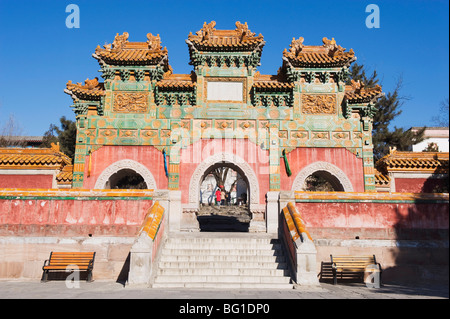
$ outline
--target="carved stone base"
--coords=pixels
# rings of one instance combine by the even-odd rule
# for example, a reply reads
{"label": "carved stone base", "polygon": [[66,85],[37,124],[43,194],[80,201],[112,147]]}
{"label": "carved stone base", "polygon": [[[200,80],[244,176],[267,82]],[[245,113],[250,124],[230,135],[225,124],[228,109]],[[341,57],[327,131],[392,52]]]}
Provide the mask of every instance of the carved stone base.
{"label": "carved stone base", "polygon": [[250,232],[265,232],[267,231],[266,227],[265,214],[265,210],[253,210],[251,211],[252,215],[252,218],[250,222],[249,231]]}
{"label": "carved stone base", "polygon": [[193,210],[183,210],[181,218],[181,231],[194,232],[199,232],[200,228],[199,223],[197,219],[197,213],[198,213],[196,209],[191,209]]}

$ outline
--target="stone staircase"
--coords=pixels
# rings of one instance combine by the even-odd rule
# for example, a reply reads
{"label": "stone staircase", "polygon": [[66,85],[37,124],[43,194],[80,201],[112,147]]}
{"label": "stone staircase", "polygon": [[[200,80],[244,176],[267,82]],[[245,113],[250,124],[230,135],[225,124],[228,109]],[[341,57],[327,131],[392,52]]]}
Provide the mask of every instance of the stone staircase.
{"label": "stone staircase", "polygon": [[235,233],[204,233],[200,232],[176,235],[171,235],[164,246],[159,260],[157,273],[152,287],[157,288],[245,288],[292,289],[287,262],[280,241],[265,234]]}

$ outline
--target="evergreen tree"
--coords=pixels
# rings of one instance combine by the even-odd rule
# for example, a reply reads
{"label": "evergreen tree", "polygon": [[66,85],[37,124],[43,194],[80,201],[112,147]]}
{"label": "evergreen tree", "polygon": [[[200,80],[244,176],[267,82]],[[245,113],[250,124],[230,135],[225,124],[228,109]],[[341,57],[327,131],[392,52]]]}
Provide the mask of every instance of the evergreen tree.
{"label": "evergreen tree", "polygon": [[[402,84],[401,77],[397,82],[396,86],[392,92],[388,92],[378,100],[375,106],[377,111],[373,119],[373,127],[372,134],[374,149],[373,149],[375,161],[389,153],[389,148],[394,147],[400,151],[405,151],[410,150],[411,146],[423,140],[425,128],[415,132],[394,126],[392,130],[389,127],[393,119],[402,113],[401,107],[407,98],[400,95]],[[379,81],[377,72],[373,71],[368,77],[364,66],[354,63],[349,70],[349,74],[348,85],[352,79],[356,81],[359,80],[364,83],[366,88],[374,87]]]}
{"label": "evergreen tree", "polygon": [[378,76],[376,70],[374,70],[372,74],[368,77],[367,78],[366,71],[364,65],[360,65],[355,62],[354,62],[349,70],[349,73],[348,80],[347,84],[351,84],[351,80],[358,81],[358,80],[364,83],[365,87],[366,87],[370,88],[375,86],[379,81]]}
{"label": "evergreen tree", "polygon": [[68,119],[67,120],[64,116],[60,118],[60,128],[54,124],[50,124],[49,128],[44,134],[43,142],[41,147],[50,147],[52,143],[56,143],[59,142],[61,151],[73,160],[75,152],[76,138],[76,123]]}

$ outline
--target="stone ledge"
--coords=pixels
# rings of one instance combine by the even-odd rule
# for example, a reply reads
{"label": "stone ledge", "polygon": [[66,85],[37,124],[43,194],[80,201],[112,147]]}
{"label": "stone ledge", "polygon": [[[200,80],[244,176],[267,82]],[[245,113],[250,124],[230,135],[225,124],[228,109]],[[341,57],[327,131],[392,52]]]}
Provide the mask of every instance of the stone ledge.
{"label": "stone ledge", "polygon": [[314,239],[315,245],[323,247],[326,246],[353,247],[379,247],[418,248],[449,248],[449,241],[441,240],[394,240],[364,239],[347,240],[335,239]]}

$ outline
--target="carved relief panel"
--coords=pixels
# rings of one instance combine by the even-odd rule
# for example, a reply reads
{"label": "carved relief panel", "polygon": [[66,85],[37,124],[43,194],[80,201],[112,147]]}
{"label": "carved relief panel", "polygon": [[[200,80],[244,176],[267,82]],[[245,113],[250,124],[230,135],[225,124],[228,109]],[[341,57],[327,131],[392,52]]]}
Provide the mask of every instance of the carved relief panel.
{"label": "carved relief panel", "polygon": [[302,108],[302,112],[305,114],[336,114],[336,96],[333,94],[302,94],[301,96]]}
{"label": "carved relief panel", "polygon": [[118,92],[114,94],[113,112],[122,113],[144,113],[148,112],[148,93],[144,92]]}

